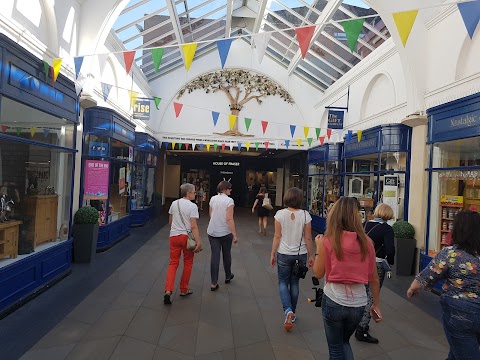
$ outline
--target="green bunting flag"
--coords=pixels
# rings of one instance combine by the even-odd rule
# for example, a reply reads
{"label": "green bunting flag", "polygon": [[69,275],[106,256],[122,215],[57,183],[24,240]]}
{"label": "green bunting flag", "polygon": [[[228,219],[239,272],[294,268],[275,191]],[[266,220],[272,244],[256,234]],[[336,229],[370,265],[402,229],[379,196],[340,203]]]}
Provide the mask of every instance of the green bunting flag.
{"label": "green bunting flag", "polygon": [[249,131],[249,128],[251,124],[252,119],[250,118],[245,118],[245,124],[247,132]]}
{"label": "green bunting flag", "polygon": [[157,72],[161,63],[164,52],[164,48],[154,48],[156,49],[151,49],[151,53],[154,64],[155,70],[155,72]]}
{"label": "green bunting flag", "polygon": [[258,150],[258,148],[260,143],[259,142],[255,142],[255,147],[257,152]]}
{"label": "green bunting flag", "polygon": [[179,143],[178,145],[180,145],[178,147],[180,151],[182,149],[183,143]]}
{"label": "green bunting flag", "polygon": [[216,143],[214,143],[214,151],[216,151],[218,146],[218,144]]}
{"label": "green bunting flag", "polygon": [[158,97],[154,97],[154,99],[155,105],[157,110],[159,110],[159,105],[162,99]]}
{"label": "green bunting flag", "polygon": [[316,138],[318,139],[320,135],[321,129],[320,128],[316,128]]}
{"label": "green bunting flag", "polygon": [[350,50],[354,52],[360,34],[362,30],[364,21],[365,19],[361,18],[363,19],[355,19],[346,21],[342,21],[341,24],[343,26],[345,34],[346,35]]}
{"label": "green bunting flag", "polygon": [[311,146],[313,138],[307,138],[307,140],[309,147]]}
{"label": "green bunting flag", "polygon": [[17,136],[20,136],[22,129],[23,128],[17,127],[16,130]]}
{"label": "green bunting flag", "polygon": [[43,61],[44,69],[44,71],[47,79],[49,77],[50,69],[50,65],[47,63],[49,62]]}

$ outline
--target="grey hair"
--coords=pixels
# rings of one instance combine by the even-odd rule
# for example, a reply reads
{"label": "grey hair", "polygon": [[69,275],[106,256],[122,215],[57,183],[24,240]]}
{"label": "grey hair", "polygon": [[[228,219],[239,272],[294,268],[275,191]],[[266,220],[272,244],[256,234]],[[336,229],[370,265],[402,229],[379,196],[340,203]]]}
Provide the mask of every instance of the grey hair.
{"label": "grey hair", "polygon": [[190,192],[195,191],[195,187],[193,184],[189,183],[185,183],[180,186],[181,197],[186,197],[188,192]]}

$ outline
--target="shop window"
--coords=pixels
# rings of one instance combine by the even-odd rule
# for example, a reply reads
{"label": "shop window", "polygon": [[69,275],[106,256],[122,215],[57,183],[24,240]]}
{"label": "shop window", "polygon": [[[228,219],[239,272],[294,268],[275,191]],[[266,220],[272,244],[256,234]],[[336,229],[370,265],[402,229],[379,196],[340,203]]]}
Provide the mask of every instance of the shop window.
{"label": "shop window", "polygon": [[[146,187],[145,206],[152,206],[154,205],[155,197],[154,184],[155,186],[155,168],[149,167],[148,169],[147,167]],[[196,190],[199,191],[199,189]]]}
{"label": "shop window", "polygon": [[435,144],[433,148],[433,168],[446,168],[464,166],[480,166],[480,137],[469,138],[456,140]]}
{"label": "shop window", "polygon": [[381,162],[380,169],[386,171],[406,171],[406,165],[407,153],[403,152],[386,152],[381,154]]}
{"label": "shop window", "polygon": [[308,207],[308,211],[312,214],[319,216],[324,216],[323,209],[323,192],[324,194],[323,187],[323,183],[324,177],[319,175],[312,175],[314,176],[309,176],[308,185],[309,202]]}
{"label": "shop window", "polygon": [[110,182],[110,199],[108,213],[108,223],[110,223],[120,219],[129,214],[130,204],[129,205],[130,197],[130,190],[131,168],[130,163],[111,161]]}
{"label": "shop window", "polygon": [[[133,210],[138,209],[142,209],[145,204],[145,191],[144,187],[145,179],[145,171],[146,167],[142,165],[134,165],[134,174],[132,188],[132,203],[131,209]],[[137,154],[141,152],[136,152]]]}
{"label": "shop window", "polygon": [[57,244],[68,239],[69,235],[72,181],[72,171],[74,159],[73,154],[56,149],[9,140],[1,140],[0,145],[0,267],[7,265],[17,260]]}
{"label": "shop window", "polygon": [[145,164],[146,153],[142,151],[135,151],[135,156],[134,154],[135,162],[136,163],[141,164]]}
{"label": "shop window", "polygon": [[378,154],[371,154],[365,155],[345,159],[346,172],[348,173],[369,172],[378,170]]}
{"label": "shop window", "polygon": [[109,156],[109,149],[110,145],[108,136],[91,134],[86,134],[85,137],[83,153],[95,157],[105,157]]}
{"label": "shop window", "polygon": [[112,147],[111,152],[111,157],[114,158],[129,161],[133,161],[133,147],[119,141],[112,139],[111,142]]}

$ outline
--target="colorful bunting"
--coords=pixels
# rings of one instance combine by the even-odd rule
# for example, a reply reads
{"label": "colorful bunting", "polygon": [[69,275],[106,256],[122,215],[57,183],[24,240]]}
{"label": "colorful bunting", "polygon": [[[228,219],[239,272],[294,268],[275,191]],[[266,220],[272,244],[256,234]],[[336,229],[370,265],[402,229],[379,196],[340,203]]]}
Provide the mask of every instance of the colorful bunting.
{"label": "colorful bunting", "polygon": [[304,135],[306,139],[308,136],[308,135],[310,128],[308,127],[304,127]]}
{"label": "colorful bunting", "polygon": [[75,78],[77,79],[80,73],[81,68],[83,63],[84,58],[83,56],[79,56],[74,58],[75,72]]}
{"label": "colorful bunting", "polygon": [[171,144],[169,142],[165,142],[165,148],[168,149],[168,146]]}
{"label": "colorful bunting", "polygon": [[302,143],[302,139],[301,138],[297,138],[296,141],[298,147],[300,147]]}
{"label": "colorful bunting", "polygon": [[255,142],[255,148],[257,152],[258,150],[260,142],[259,144],[259,142]]}
{"label": "colorful bunting", "polygon": [[269,142],[267,141],[265,142],[264,143],[266,150],[268,150]]}
{"label": "colorful bunting", "polygon": [[358,142],[360,142],[362,138],[363,132],[362,130],[358,130],[357,132],[357,136]]}
{"label": "colorful bunting", "polygon": [[329,141],[332,133],[332,129],[327,128],[327,137]]}
{"label": "colorful bunting", "polygon": [[268,124],[268,122],[266,121],[261,121],[262,128],[263,130],[263,134],[265,134]]}
{"label": "colorful bunting", "polygon": [[159,105],[162,99],[163,98],[155,97],[154,95],[154,102],[157,110],[159,110]]}
{"label": "colorful bunting", "polygon": [[246,142],[246,147],[248,153],[251,143],[250,142]]}
{"label": "colorful bunting", "polygon": [[76,81],[75,83],[76,95],[79,96],[83,88],[83,85]]}
{"label": "colorful bunting", "polygon": [[101,84],[103,96],[104,102],[108,102],[107,101],[109,94],[110,91],[112,87],[112,85],[108,84],[102,82]]}
{"label": "colorful bunting", "polygon": [[285,145],[288,150],[290,144],[290,140],[285,140]]}
{"label": "colorful bunting", "polygon": [[189,143],[185,143],[185,149],[188,150],[190,145]]}
{"label": "colorful bunting", "polygon": [[190,67],[194,57],[196,51],[197,45],[197,43],[190,43],[192,44],[187,44],[181,45],[183,51],[186,71],[187,70],[188,71]]}
{"label": "colorful bunting", "polygon": [[301,49],[302,59],[304,59],[308,50],[313,34],[315,30],[315,26],[307,26],[309,27],[297,28],[295,30],[300,48]]}
{"label": "colorful bunting", "polygon": [[218,120],[220,113],[218,112],[212,111],[212,115],[214,126],[215,127],[218,121]]}
{"label": "colorful bunting", "polygon": [[50,74],[50,66],[44,59],[43,63],[44,67],[44,70],[46,78],[48,78]]}
{"label": "colorful bunting", "polygon": [[257,52],[258,59],[259,63],[261,63],[269,43],[270,38],[273,34],[269,32],[262,32],[254,35],[254,41]]}
{"label": "colorful bunting", "polygon": [[296,127],[295,125],[290,125],[290,130],[292,138],[294,137],[294,135]]}
{"label": "colorful bunting", "polygon": [[22,129],[23,128],[17,127],[16,130],[17,136],[20,136]]}
{"label": "colorful bunting", "polygon": [[473,1],[469,2],[457,3],[458,8],[463,20],[465,26],[469,35],[470,39],[473,39],[474,34],[477,26],[480,20],[480,1]]}
{"label": "colorful bunting", "polygon": [[341,22],[342,27],[343,26],[349,47],[352,53],[355,52],[355,48],[360,34],[363,28],[364,21],[365,19],[361,18],[363,19],[356,19],[344,21]]}
{"label": "colorful bunting", "polygon": [[225,151],[225,148],[226,144],[224,143],[221,144],[222,150],[223,151]]}
{"label": "colorful bunting", "polygon": [[154,63],[155,72],[157,72],[161,63],[164,52],[164,48],[154,48],[156,49],[151,49],[151,53],[152,59]]}
{"label": "colorful bunting", "polygon": [[249,131],[249,127],[250,127],[252,120],[251,118],[245,118],[245,124],[247,132]]}
{"label": "colorful bunting", "polygon": [[123,52],[123,55],[125,64],[126,74],[128,75],[131,69],[131,67],[133,63],[136,51],[128,51],[127,52]]}
{"label": "colorful bunting", "polygon": [[54,58],[56,59],[52,59],[52,64],[53,72],[52,76],[53,82],[56,82],[57,79],[61,69],[62,59],[60,58]]}
{"label": "colorful bunting", "polygon": [[346,140],[347,142],[351,142],[352,138],[352,130],[348,130],[346,136]]}
{"label": "colorful bunting", "polygon": [[232,143],[229,144],[230,151],[234,150],[233,149],[234,144]]}
{"label": "colorful bunting", "polygon": [[321,129],[319,128],[314,129],[316,130],[316,138],[318,139],[320,135]]}
{"label": "colorful bunting", "polygon": [[221,66],[223,70],[231,45],[233,39],[229,38],[225,39],[219,40],[216,43],[219,54],[221,61]]}
{"label": "colorful bunting", "polygon": [[173,104],[176,117],[177,118],[178,118],[182,110],[183,106],[183,104],[174,102]]}
{"label": "colorful bunting", "polygon": [[203,151],[204,144],[202,143],[198,145],[200,146],[199,147],[200,151]]}
{"label": "colorful bunting", "polygon": [[237,143],[238,151],[241,151],[242,146],[242,142],[239,142]]}
{"label": "colorful bunting", "polygon": [[3,134],[5,134],[7,129],[8,129],[8,126],[2,125],[1,126],[1,130]]}
{"label": "colorful bunting", "polygon": [[392,14],[395,23],[400,37],[403,45],[405,47],[409,36],[413,26],[419,10],[413,10],[411,11],[401,12]]}
{"label": "colorful bunting", "polygon": [[206,146],[208,153],[210,150],[210,148],[211,144],[209,143],[207,143]]}
{"label": "colorful bunting", "polygon": [[[217,143],[214,143],[214,151],[216,151],[218,146]],[[224,146],[223,147],[224,149]]]}
{"label": "colorful bunting", "polygon": [[44,137],[47,138],[49,134],[50,129],[46,128],[44,128]]}
{"label": "colorful bunting", "polygon": [[234,130],[232,129],[234,128],[237,117],[236,115],[230,115],[228,116],[229,120],[230,130]]}
{"label": "colorful bunting", "polygon": [[100,74],[101,76],[105,68],[109,54],[98,54],[97,57],[99,65],[99,68]]}
{"label": "colorful bunting", "polygon": [[312,143],[313,139],[313,138],[307,138],[307,141],[310,148]]}
{"label": "colorful bunting", "polygon": [[319,139],[321,145],[323,145],[325,140],[325,136],[320,136]]}
{"label": "colorful bunting", "polygon": [[175,149],[176,143],[177,142],[172,142],[172,149]]}
{"label": "colorful bunting", "polygon": [[134,108],[136,102],[139,95],[139,93],[134,91],[129,90],[128,92],[130,100],[130,104],[131,108]]}
{"label": "colorful bunting", "polygon": [[33,127],[31,128],[30,129],[31,136],[32,138],[35,134],[37,130],[37,128]]}
{"label": "colorful bunting", "polygon": [[278,150],[279,146],[279,141],[275,141],[275,149]]}

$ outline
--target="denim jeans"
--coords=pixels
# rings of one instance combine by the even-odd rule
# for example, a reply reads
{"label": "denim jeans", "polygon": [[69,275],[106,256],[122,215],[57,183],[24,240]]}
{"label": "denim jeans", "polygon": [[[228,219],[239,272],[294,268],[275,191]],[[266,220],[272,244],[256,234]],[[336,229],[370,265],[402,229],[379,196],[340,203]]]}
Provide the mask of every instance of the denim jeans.
{"label": "denim jeans", "polygon": [[298,300],[299,292],[299,278],[291,273],[292,271],[292,267],[297,259],[304,262],[307,262],[307,254],[293,255],[288,255],[277,253],[277,268],[279,288],[279,293],[284,311],[290,309],[295,312]]}
{"label": "denim jeans", "polygon": [[469,301],[442,296],[440,301],[443,309],[443,323],[444,331],[450,347],[450,351],[447,360],[467,360],[480,359],[480,304]]}
{"label": "denim jeans", "polygon": [[354,358],[352,350],[349,342],[350,338],[356,329],[362,318],[364,310],[364,306],[360,307],[348,307],[337,304],[324,294],[322,301],[322,310],[324,325],[329,351],[329,360],[353,360]]}
{"label": "denim jeans", "polygon": [[220,252],[222,252],[223,258],[223,264],[225,272],[226,279],[229,279],[231,276],[231,250],[233,238],[233,234],[229,234],[222,237],[215,237],[208,235],[211,247],[211,264],[210,268],[211,272],[211,284],[215,286],[218,282],[219,269],[220,257]]}

